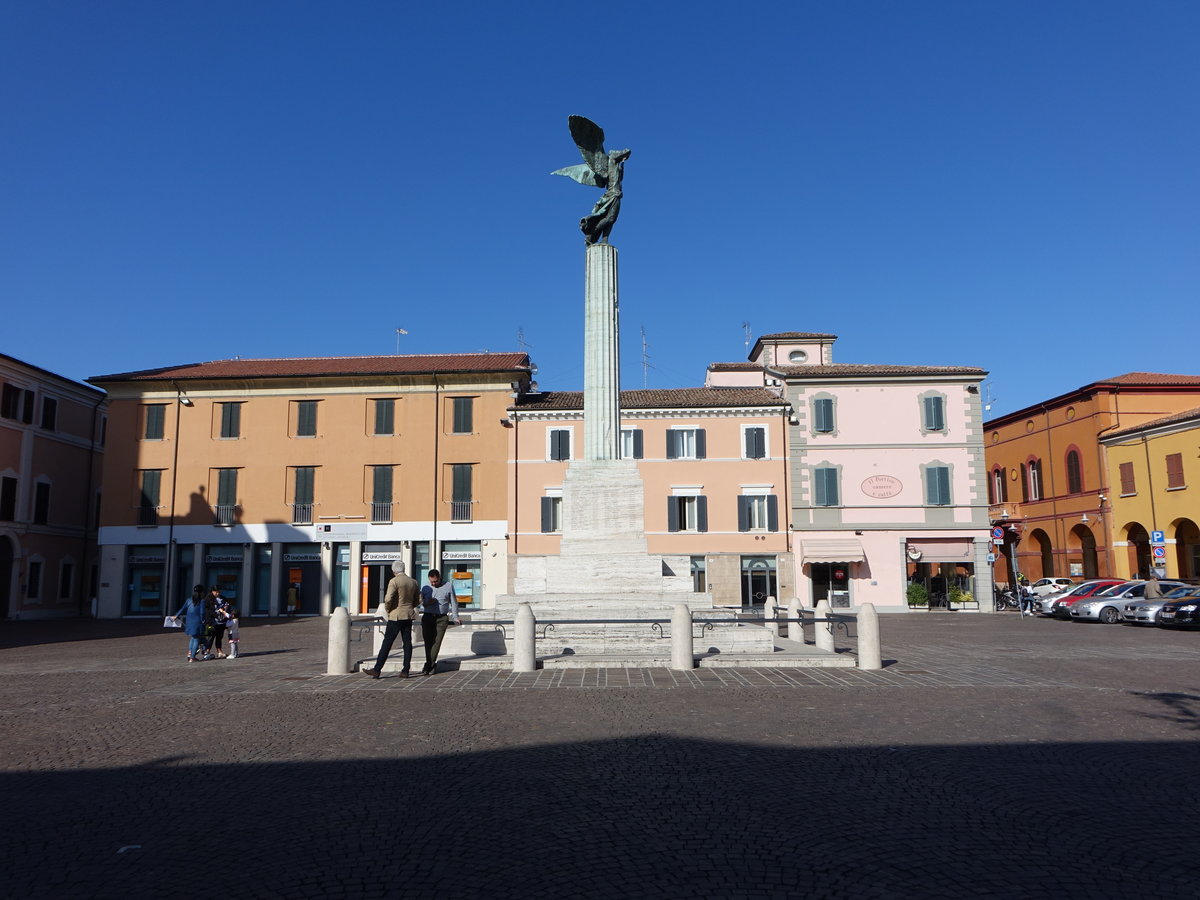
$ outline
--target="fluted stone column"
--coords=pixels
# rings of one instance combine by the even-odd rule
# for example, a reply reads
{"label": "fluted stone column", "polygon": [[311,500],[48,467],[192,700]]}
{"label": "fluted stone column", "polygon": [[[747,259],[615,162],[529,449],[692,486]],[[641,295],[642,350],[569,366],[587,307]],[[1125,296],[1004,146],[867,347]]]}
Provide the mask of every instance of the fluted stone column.
{"label": "fluted stone column", "polygon": [[613,460],[619,458],[620,425],[619,402],[619,309],[616,247],[598,242],[586,248],[584,359],[584,445],[583,460]]}

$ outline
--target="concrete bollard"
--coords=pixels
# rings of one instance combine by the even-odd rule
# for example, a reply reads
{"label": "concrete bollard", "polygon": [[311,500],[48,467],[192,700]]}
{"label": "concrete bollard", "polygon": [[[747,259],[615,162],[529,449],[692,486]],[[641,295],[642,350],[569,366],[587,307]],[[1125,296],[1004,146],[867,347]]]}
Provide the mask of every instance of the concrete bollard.
{"label": "concrete bollard", "polygon": [[817,649],[833,652],[835,650],[833,632],[833,624],[831,620],[832,610],[827,600],[820,600],[816,606],[814,627],[815,643]]}
{"label": "concrete bollard", "polygon": [[858,668],[866,670],[878,670],[882,668],[882,663],[878,615],[873,605],[869,602],[862,605],[858,614]]}
{"label": "concrete bollard", "polygon": [[536,621],[530,603],[522,602],[518,608],[515,625],[515,633],[513,653],[513,671],[518,672],[536,672]]}
{"label": "concrete bollard", "polygon": [[693,641],[693,617],[690,609],[686,603],[678,603],[673,608],[671,624],[672,660],[672,670],[690,670],[694,668],[695,664]]}
{"label": "concrete bollard", "polygon": [[343,675],[350,673],[350,619],[348,611],[343,607],[334,608],[329,618],[327,675]]}
{"label": "concrete bollard", "polygon": [[802,643],[804,642],[804,638],[802,622],[801,604],[798,598],[793,597],[788,602],[787,627],[788,635],[788,639]]}
{"label": "concrete bollard", "polygon": [[775,597],[768,596],[764,604],[764,620],[767,630],[771,633],[773,637],[779,637],[779,629],[777,617],[778,604]]}

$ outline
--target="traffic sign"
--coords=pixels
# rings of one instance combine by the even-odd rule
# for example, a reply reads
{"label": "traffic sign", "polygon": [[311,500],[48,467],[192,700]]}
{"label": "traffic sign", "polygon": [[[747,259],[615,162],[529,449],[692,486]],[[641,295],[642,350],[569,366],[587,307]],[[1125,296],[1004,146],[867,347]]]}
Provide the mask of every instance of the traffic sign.
{"label": "traffic sign", "polygon": [[990,564],[995,563],[997,558],[996,554],[992,552],[989,552],[986,557],[986,562]]}
{"label": "traffic sign", "polygon": [[992,530],[992,537],[994,541],[1002,542],[1005,536],[1004,528],[1001,526],[995,526]]}
{"label": "traffic sign", "polygon": [[1166,550],[1165,546],[1156,546],[1152,548],[1152,554],[1155,559],[1161,559],[1165,558],[1166,554]]}
{"label": "traffic sign", "polygon": [[1155,543],[1160,544],[1165,543],[1165,532],[1157,530],[1151,532],[1151,543]]}

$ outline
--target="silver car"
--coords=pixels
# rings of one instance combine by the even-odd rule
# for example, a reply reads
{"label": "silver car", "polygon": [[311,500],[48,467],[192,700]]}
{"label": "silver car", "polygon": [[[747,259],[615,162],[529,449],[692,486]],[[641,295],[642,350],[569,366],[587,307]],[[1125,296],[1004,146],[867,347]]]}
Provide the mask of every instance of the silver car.
{"label": "silver car", "polygon": [[1122,617],[1125,622],[1131,624],[1157,625],[1159,621],[1159,614],[1167,601],[1196,597],[1200,598],[1200,587],[1189,585],[1167,591],[1164,583],[1164,596],[1158,598],[1134,600],[1126,603],[1122,611]]}
{"label": "silver car", "polygon": [[[1135,580],[1121,583],[1105,590],[1093,597],[1079,599],[1068,608],[1072,621],[1098,621],[1105,624],[1115,624],[1122,621],[1122,612],[1127,603],[1143,597],[1147,581]],[[1185,585],[1175,581],[1159,581],[1160,586],[1165,593]]]}

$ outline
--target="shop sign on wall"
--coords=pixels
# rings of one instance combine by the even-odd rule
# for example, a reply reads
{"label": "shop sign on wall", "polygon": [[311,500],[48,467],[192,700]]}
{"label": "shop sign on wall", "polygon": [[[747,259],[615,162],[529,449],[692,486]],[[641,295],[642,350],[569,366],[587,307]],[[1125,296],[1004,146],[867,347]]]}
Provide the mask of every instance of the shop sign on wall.
{"label": "shop sign on wall", "polygon": [[898,478],[888,475],[875,475],[867,478],[861,484],[861,490],[864,495],[876,499],[887,499],[897,496],[903,489],[902,483]]}

